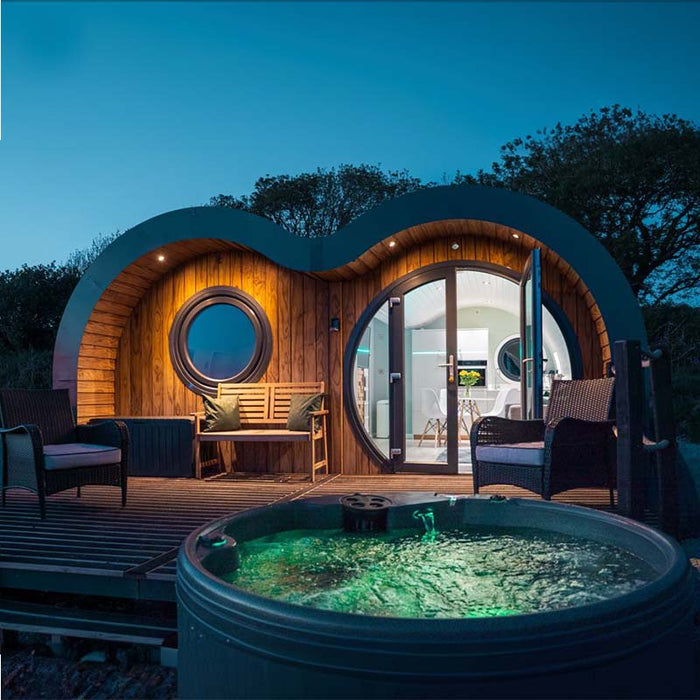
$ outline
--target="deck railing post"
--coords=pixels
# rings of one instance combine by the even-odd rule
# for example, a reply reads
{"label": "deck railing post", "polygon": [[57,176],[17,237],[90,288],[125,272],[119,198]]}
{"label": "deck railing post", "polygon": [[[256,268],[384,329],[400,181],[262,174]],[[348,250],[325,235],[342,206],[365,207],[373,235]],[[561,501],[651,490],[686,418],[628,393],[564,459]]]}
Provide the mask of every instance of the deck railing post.
{"label": "deck railing post", "polygon": [[614,342],[615,388],[616,394],[617,454],[618,508],[623,515],[639,519],[644,511],[644,478],[643,429],[644,391],[642,371],[640,342],[636,340],[622,340]]}
{"label": "deck railing post", "polygon": [[659,527],[671,535],[677,536],[679,532],[678,481],[676,463],[676,435],[673,409],[671,364],[669,354],[665,349],[660,357],[650,362],[650,386],[652,402],[655,439],[657,443],[665,440],[669,441],[669,447],[656,451],[655,456],[659,497]]}

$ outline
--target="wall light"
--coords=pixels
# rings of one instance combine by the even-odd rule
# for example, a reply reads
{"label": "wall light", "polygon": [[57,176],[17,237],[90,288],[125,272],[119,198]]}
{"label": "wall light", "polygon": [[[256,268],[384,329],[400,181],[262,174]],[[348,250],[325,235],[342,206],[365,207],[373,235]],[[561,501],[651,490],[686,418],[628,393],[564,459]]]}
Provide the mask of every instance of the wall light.
{"label": "wall light", "polygon": [[392,240],[388,244],[389,247],[392,248],[396,246],[396,242]]}
{"label": "wall light", "polygon": [[157,259],[159,262],[163,262],[165,261],[165,257],[163,254],[159,254],[157,257]]}
{"label": "wall light", "polygon": [[452,251],[453,250],[457,250],[460,248],[460,244],[456,242],[455,242],[451,244]]}
{"label": "wall light", "polygon": [[333,332],[339,332],[340,330],[340,321],[338,317],[333,317],[330,321],[329,330]]}
{"label": "wall light", "polygon": [[512,237],[518,239],[520,237],[519,234],[515,233],[514,234],[513,232]]}

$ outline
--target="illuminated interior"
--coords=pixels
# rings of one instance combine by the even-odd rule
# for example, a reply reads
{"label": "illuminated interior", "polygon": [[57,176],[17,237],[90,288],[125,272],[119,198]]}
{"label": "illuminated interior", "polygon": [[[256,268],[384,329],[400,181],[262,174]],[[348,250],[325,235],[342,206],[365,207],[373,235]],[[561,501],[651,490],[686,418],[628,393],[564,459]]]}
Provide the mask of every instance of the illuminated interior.
{"label": "illuminated interior", "polygon": [[[492,412],[503,417],[520,418],[519,284],[493,273],[473,270],[457,270],[457,372],[471,372],[479,375],[474,386],[459,386],[459,471],[469,471],[470,460],[467,430],[478,416]],[[405,394],[405,461],[426,464],[447,462],[447,437],[446,433],[448,373],[443,365],[446,361],[446,291],[444,279],[437,279],[415,288],[404,294],[403,325],[404,357],[402,382]],[[389,401],[389,301],[380,307],[365,328],[357,349],[354,364],[354,396],[359,418],[369,439],[383,456],[389,457],[390,408]],[[546,400],[552,377],[572,378],[572,363],[563,332],[548,309],[543,307],[544,387]]]}

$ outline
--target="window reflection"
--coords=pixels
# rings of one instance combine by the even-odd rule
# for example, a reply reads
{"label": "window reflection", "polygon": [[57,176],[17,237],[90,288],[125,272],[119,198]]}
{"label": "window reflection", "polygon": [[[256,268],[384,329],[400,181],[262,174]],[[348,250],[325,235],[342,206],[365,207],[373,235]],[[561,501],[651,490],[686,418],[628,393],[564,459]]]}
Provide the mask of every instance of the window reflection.
{"label": "window reflection", "polygon": [[256,349],[256,333],[251,319],[239,308],[231,304],[221,303],[206,307],[195,316],[190,325],[187,336],[187,351],[190,359],[195,368],[204,375],[213,379],[220,380],[231,378],[243,371],[252,360]]}
{"label": "window reflection", "polygon": [[379,451],[387,457],[389,453],[389,383],[388,379],[389,351],[388,304],[384,303],[368,324],[358,345],[353,366],[353,387],[357,414],[368,435]]}

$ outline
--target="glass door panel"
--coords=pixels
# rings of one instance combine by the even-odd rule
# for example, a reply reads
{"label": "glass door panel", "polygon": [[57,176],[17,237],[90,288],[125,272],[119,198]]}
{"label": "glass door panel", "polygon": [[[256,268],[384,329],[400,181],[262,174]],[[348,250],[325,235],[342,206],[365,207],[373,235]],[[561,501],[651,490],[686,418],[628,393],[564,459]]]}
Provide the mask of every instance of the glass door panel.
{"label": "glass door panel", "polygon": [[[469,433],[472,425],[489,407],[493,397],[491,357],[489,323],[495,322],[488,315],[493,290],[489,286],[491,276],[485,273],[459,269],[456,274],[457,308],[457,328],[456,332],[457,348],[457,428],[459,472],[466,473],[471,472],[471,454],[469,440]],[[497,316],[497,321],[502,327],[503,319]]]}
{"label": "glass door panel", "polygon": [[389,314],[388,303],[384,303],[369,322],[358,344],[353,367],[353,394],[357,414],[368,436],[382,455],[389,458],[390,454],[389,442],[390,436],[389,347]]}
{"label": "glass door panel", "polygon": [[448,383],[450,376],[454,378],[454,367],[448,364],[446,279],[437,279],[406,292],[403,299],[403,372],[404,424],[404,463],[416,465],[440,465],[443,471],[448,471]]}
{"label": "glass door panel", "polygon": [[523,271],[520,286],[521,307],[520,312],[521,381],[521,410],[523,419],[528,420],[543,418],[543,362],[542,337],[541,257],[539,249],[534,249]]}

